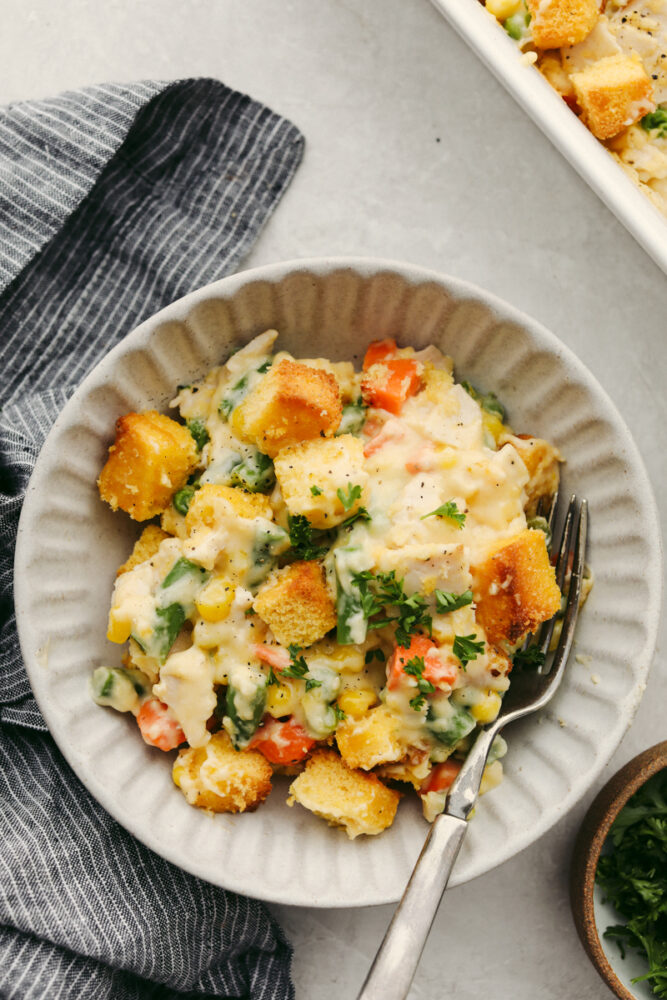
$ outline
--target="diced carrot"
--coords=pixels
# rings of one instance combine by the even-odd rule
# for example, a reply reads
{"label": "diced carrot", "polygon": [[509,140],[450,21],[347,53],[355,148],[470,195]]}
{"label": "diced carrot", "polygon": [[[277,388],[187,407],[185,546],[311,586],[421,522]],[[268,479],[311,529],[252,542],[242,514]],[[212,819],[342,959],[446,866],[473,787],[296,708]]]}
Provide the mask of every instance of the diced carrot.
{"label": "diced carrot", "polygon": [[299,723],[292,717],[285,721],[281,721],[268,717],[255,733],[250,742],[249,747],[260,751],[271,764],[284,765],[294,764],[304,759],[315,744],[315,740],[311,738]]}
{"label": "diced carrot", "polygon": [[421,386],[421,365],[412,359],[398,358],[378,362],[367,372],[362,381],[362,397],[368,405],[387,410],[395,415],[399,415],[406,399],[417,393]]}
{"label": "diced carrot", "polygon": [[406,461],[405,466],[406,470],[411,474],[416,474],[419,472],[428,471],[433,467],[434,451],[433,445],[428,441],[424,446],[419,449],[414,456]]}
{"label": "diced carrot", "polygon": [[372,365],[378,362],[392,357],[396,354],[397,348],[396,342],[390,338],[372,342],[367,349],[363,362],[362,367],[365,372]]}
{"label": "diced carrot", "polygon": [[382,448],[386,444],[390,441],[400,441],[405,435],[404,429],[397,420],[390,420],[384,423],[379,431],[364,447],[364,455],[366,458],[370,457]]}
{"label": "diced carrot", "polygon": [[452,656],[448,657],[445,662],[440,656],[427,654],[425,658],[425,667],[422,676],[437,687],[451,686],[459,675],[459,662]]}
{"label": "diced carrot", "polygon": [[257,643],[252,645],[251,649],[254,654],[259,660],[280,671],[290,666],[290,657],[288,651],[280,646],[271,646]]}
{"label": "diced carrot", "polygon": [[425,636],[417,634],[412,636],[409,647],[397,646],[387,665],[387,685],[389,689],[396,689],[407,676],[403,669],[406,663],[416,657],[424,657],[425,663],[429,652],[437,648],[433,641]]}
{"label": "diced carrot", "polygon": [[382,429],[386,421],[384,418],[376,414],[367,418],[364,424],[361,432],[363,436],[370,438],[375,437]]}
{"label": "diced carrot", "polygon": [[426,794],[433,791],[442,791],[448,789],[452,784],[461,769],[461,763],[450,758],[445,762],[435,765],[420,790],[420,794]]}
{"label": "diced carrot", "polygon": [[149,698],[141,706],[136,718],[143,738],[145,742],[166,752],[176,748],[186,740],[185,735],[179,724],[172,714],[168,706],[156,698]]}
{"label": "diced carrot", "polygon": [[406,677],[404,666],[409,660],[419,657],[424,659],[424,667],[421,676],[436,687],[451,686],[458,675],[459,665],[453,656],[444,661],[437,652],[438,647],[435,642],[427,637],[418,634],[411,637],[410,647],[397,646],[387,665],[388,689],[394,689],[399,686]]}

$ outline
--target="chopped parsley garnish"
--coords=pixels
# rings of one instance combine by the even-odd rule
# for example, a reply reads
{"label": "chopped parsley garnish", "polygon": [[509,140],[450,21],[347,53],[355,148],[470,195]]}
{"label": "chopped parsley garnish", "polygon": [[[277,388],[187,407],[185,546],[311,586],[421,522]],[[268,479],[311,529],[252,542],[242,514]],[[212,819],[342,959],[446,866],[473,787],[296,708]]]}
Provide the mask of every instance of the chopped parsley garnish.
{"label": "chopped parsley garnish", "polygon": [[471,590],[467,590],[461,594],[457,594],[436,589],[435,592],[437,611],[441,613],[447,613],[471,604],[473,600],[473,595]]}
{"label": "chopped parsley garnish", "polygon": [[[410,645],[410,637],[420,629],[426,629],[430,635],[432,620],[426,598],[416,593],[409,596],[405,593],[402,580],[397,580],[395,572],[373,574],[370,570],[353,574],[352,580],[358,591],[362,610],[366,619],[376,619],[369,622],[369,628],[376,629],[391,624],[396,624],[395,636],[398,645],[406,647]],[[395,608],[398,613],[395,617],[386,614],[386,608]],[[382,613],[381,619],[374,617]]]}
{"label": "chopped parsley garnish", "polygon": [[423,677],[423,672],[425,668],[425,662],[423,657],[415,656],[403,664],[403,671],[407,674],[416,678],[419,691],[424,694],[433,693],[435,690],[435,685]]}
{"label": "chopped parsley garnish", "polygon": [[365,664],[369,664],[375,659],[381,662],[386,662],[386,656],[384,652],[379,648],[374,648],[366,651],[365,656]]}
{"label": "chopped parsley garnish", "polygon": [[281,669],[281,675],[296,678],[303,678],[308,672],[308,665],[304,657],[300,655],[302,648],[294,644],[289,644],[288,649],[291,660],[290,665]]}
{"label": "chopped parsley garnish", "polygon": [[456,635],[453,644],[453,653],[459,659],[464,670],[466,669],[467,663],[475,659],[484,652],[485,645],[484,641],[476,641],[476,634],[472,634],[468,636],[462,636]]}
{"label": "chopped parsley garnish", "polygon": [[280,681],[276,676],[274,672],[272,667],[270,667],[267,677],[267,686],[275,685],[279,685]]}
{"label": "chopped parsley garnish", "polygon": [[626,946],[646,956],[649,972],[633,979],[633,983],[647,981],[657,997],[667,998],[667,769],[664,769],[645,783],[629,800],[612,825],[609,836],[614,849],[599,858],[596,880],[607,898],[627,922],[608,927],[603,936],[616,940],[624,958]]}
{"label": "chopped parsley garnish", "polygon": [[299,679],[305,677],[305,691],[307,692],[315,688],[320,687],[322,682],[315,679],[307,675],[309,670],[307,662],[301,654],[301,647],[295,644],[289,644],[288,649],[291,659],[290,666],[281,669],[282,675]]}
{"label": "chopped parsley garnish", "polygon": [[343,721],[347,718],[346,713],[341,709],[337,703],[333,703],[332,707],[335,715],[336,722]]}
{"label": "chopped parsley garnish", "polygon": [[311,495],[315,497],[317,496],[321,496],[323,491],[316,485],[314,485],[310,487],[310,489]]}
{"label": "chopped parsley garnish", "polygon": [[359,485],[353,485],[349,484],[345,494],[341,488],[337,488],[337,495],[346,511],[349,511],[357,500],[361,498],[362,492],[362,487]]}
{"label": "chopped parsley garnish", "polygon": [[648,132],[655,132],[657,138],[663,138],[667,137],[667,108],[663,107],[657,107],[654,111],[650,112],[641,119],[641,126]]}
{"label": "chopped parsley garnish", "polygon": [[345,528],[350,526],[358,520],[364,520],[368,521],[372,519],[366,508],[362,506],[360,507],[352,514],[341,523],[340,527]]}
{"label": "chopped parsley garnish", "polygon": [[419,694],[409,700],[409,705],[414,711],[419,712],[422,710],[426,702],[426,696],[423,694]]}
{"label": "chopped parsley garnish", "polygon": [[199,452],[210,440],[210,436],[206,427],[204,419],[195,418],[187,421],[187,426],[190,433],[195,442],[196,446]]}
{"label": "chopped parsley garnish", "polygon": [[451,500],[434,510],[420,518],[423,519],[433,516],[449,519],[456,524],[458,528],[462,528],[466,519],[466,514],[459,512],[458,507],[455,501]]}
{"label": "chopped parsley garnish", "polygon": [[545,653],[542,652],[537,645],[532,645],[525,649],[519,649],[513,656],[513,666],[520,670],[528,670],[539,669],[545,663]]}
{"label": "chopped parsley garnish", "polygon": [[294,558],[304,560],[311,560],[318,559],[324,556],[328,550],[328,545],[317,544],[323,540],[329,538],[329,533],[313,528],[306,515],[289,515],[288,522],[289,538]]}

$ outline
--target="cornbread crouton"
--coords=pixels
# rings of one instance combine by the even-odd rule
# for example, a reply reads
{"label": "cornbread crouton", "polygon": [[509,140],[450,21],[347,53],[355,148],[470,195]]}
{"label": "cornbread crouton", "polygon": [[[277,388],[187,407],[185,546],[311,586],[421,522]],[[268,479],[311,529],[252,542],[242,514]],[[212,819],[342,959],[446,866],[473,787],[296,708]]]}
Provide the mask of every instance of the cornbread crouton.
{"label": "cornbread crouton", "polygon": [[260,589],[253,606],[257,613],[270,628],[278,642],[286,646],[293,643],[301,647],[310,646],[334,627],[337,620],[335,606],[326,584],[323,570],[320,564],[314,561],[298,561],[282,569],[273,572]]}
{"label": "cornbread crouton", "polygon": [[189,804],[204,809],[219,813],[253,810],[266,798],[271,790],[272,767],[260,752],[246,750],[234,751],[229,736],[222,730],[213,735],[205,747],[195,749],[187,748],[180,751],[174,763],[172,774],[175,784],[180,788]]}
{"label": "cornbread crouton", "polygon": [[[272,510],[268,499],[260,494],[251,494],[235,488],[214,484],[205,484],[193,497],[185,519],[185,524],[188,534],[183,543],[183,554],[207,570],[223,570],[230,583],[246,585],[252,582],[250,576],[253,566],[253,550],[258,526],[270,529]],[[285,548],[289,545],[288,536],[276,526],[276,532],[280,532],[284,539]]]}
{"label": "cornbread crouton", "polygon": [[655,107],[652,84],[639,57],[634,52],[631,56],[623,55],[607,56],[579,72],[572,73],[571,77],[577,100],[582,110],[583,121],[597,138],[602,140],[610,138],[640,119]]}
{"label": "cornbread crouton", "polygon": [[[368,475],[363,468],[363,442],[352,435],[347,434],[333,439],[316,439],[304,442],[282,449],[274,460],[275,471],[285,503],[290,514],[306,516],[314,527],[324,529],[336,526],[358,510],[366,501]],[[347,508],[340,499],[339,489],[348,504]],[[350,494],[358,492],[359,496],[352,500]],[[357,485],[361,491],[354,490]]]}
{"label": "cornbread crouton", "polygon": [[539,49],[551,49],[574,45],[582,41],[590,32],[596,24],[600,10],[600,0],[526,0],[531,16],[531,29],[533,44]]}
{"label": "cornbread crouton", "polygon": [[327,359],[320,358],[316,359],[300,359],[302,364],[331,373],[336,379],[342,400],[347,403],[356,401],[360,394],[361,374],[355,371],[352,362],[332,362]]}
{"label": "cornbread crouton", "polygon": [[115,510],[121,508],[137,521],[147,520],[159,513],[167,506],[174,492],[182,487],[197,464],[198,455],[195,443],[188,429],[156,411],[149,411],[142,413],[129,413],[116,422],[116,440],[109,450],[109,456],[98,479],[98,486],[101,498]]}
{"label": "cornbread crouton", "polygon": [[290,796],[287,801],[289,806],[297,802],[332,825],[344,828],[349,838],[353,839],[361,834],[375,835],[380,833],[392,824],[401,794],[386,787],[375,775],[353,770],[333,751],[321,750],[313,754],[303,771],[290,786]]}
{"label": "cornbread crouton", "polygon": [[328,372],[285,359],[271,369],[233,412],[230,421],[233,430],[240,437],[255,444],[261,452],[273,458],[282,448],[309,439],[332,436],[341,421],[342,405],[336,377]]}
{"label": "cornbread crouton", "polygon": [[406,748],[400,738],[400,721],[384,704],[372,709],[366,715],[356,719],[348,717],[339,724],[336,731],[336,741],[342,758],[349,767],[369,770],[380,764],[399,761],[405,754]]}
{"label": "cornbread crouton", "polygon": [[534,514],[539,500],[552,497],[558,489],[560,473],[559,464],[562,460],[560,453],[555,447],[545,440],[525,435],[502,434],[499,445],[511,444],[517,452],[527,468],[529,480],[525,487],[526,497],[526,511],[530,517]]}
{"label": "cornbread crouton", "polygon": [[[333,362],[324,358],[299,358],[298,363],[306,366],[324,371],[333,375],[337,381],[340,394],[343,402],[347,403],[356,401],[360,394],[361,374],[355,371],[354,366],[351,362]],[[274,365],[278,364],[285,359],[295,363],[296,359],[286,351],[279,351],[274,357]]]}
{"label": "cornbread crouton", "polygon": [[202,527],[213,528],[220,517],[221,512],[225,511],[228,503],[239,517],[251,519],[257,517],[272,519],[272,509],[268,499],[264,494],[246,492],[240,489],[216,484],[206,484],[195,493],[189,507],[186,517],[186,526],[189,532]]}
{"label": "cornbread crouton", "polygon": [[503,541],[488,553],[487,560],[473,569],[473,591],[476,604],[476,618],[484,629],[489,642],[494,645],[506,642],[512,646],[543,622],[553,616],[560,607],[561,595],[555,579],[555,572],[549,561],[544,532],[534,529],[526,529],[511,539]]}
{"label": "cornbread crouton", "polygon": [[130,557],[118,568],[116,575],[118,576],[133,569],[137,565],[147,560],[157,552],[160,546],[161,542],[170,536],[164,530],[156,525],[150,524],[143,529],[141,534],[135,543]]}

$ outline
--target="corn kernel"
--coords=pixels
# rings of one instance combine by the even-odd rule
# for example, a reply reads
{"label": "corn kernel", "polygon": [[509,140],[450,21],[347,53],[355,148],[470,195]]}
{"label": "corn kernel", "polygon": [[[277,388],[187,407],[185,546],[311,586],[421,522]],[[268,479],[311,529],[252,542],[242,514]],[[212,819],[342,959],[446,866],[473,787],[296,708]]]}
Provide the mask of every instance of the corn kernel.
{"label": "corn kernel", "polygon": [[499,695],[493,691],[488,691],[485,697],[477,704],[471,706],[470,711],[476,721],[482,724],[486,724],[495,720],[499,712],[502,703]]}
{"label": "corn kernel", "polygon": [[482,419],[483,427],[494,439],[497,442],[501,435],[507,432],[507,428],[496,414],[492,414],[485,411],[484,410]]}
{"label": "corn kernel", "polygon": [[459,453],[453,448],[447,447],[437,453],[436,467],[443,470],[453,468],[457,465],[460,460]]}
{"label": "corn kernel", "polygon": [[235,593],[235,587],[228,580],[218,577],[210,580],[196,598],[196,607],[198,612],[204,620],[213,623],[219,622],[227,618]]}
{"label": "corn kernel", "polygon": [[130,637],[131,629],[131,623],[125,619],[120,619],[115,616],[112,608],[109,617],[107,639],[112,642],[120,644],[124,643]]}
{"label": "corn kernel", "polygon": [[337,699],[339,708],[347,715],[357,718],[362,717],[378,700],[376,693],[372,690],[368,689],[351,689],[343,692]]}
{"label": "corn kernel", "polygon": [[294,699],[294,694],[292,688],[285,684],[270,684],[267,689],[266,711],[274,717],[277,718],[291,713]]}
{"label": "corn kernel", "polygon": [[484,795],[499,785],[503,779],[503,768],[501,760],[496,760],[485,768],[480,786],[479,794]]}
{"label": "corn kernel", "polygon": [[486,0],[486,9],[499,20],[503,21],[517,12],[520,6],[522,0]]}
{"label": "corn kernel", "polygon": [[363,651],[353,647],[347,646],[342,646],[333,651],[330,658],[338,664],[340,669],[355,673],[361,672],[365,665],[365,660]]}
{"label": "corn kernel", "polygon": [[180,787],[181,779],[185,771],[185,767],[177,760],[174,764],[172,771],[172,778],[176,786]]}

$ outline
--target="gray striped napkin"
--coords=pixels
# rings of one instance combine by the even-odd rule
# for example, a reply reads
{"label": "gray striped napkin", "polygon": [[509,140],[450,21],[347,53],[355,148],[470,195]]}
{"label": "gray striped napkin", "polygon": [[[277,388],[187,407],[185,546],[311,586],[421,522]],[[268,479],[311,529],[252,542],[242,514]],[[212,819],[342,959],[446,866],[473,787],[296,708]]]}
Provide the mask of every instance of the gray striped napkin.
{"label": "gray striped napkin", "polygon": [[289,975],[291,948],[261,903],[222,891],[183,873],[146,849],[120,828],[86,792],[54,746],[32,696],[18,646],[12,600],[12,565],[18,518],[27,481],[44,438],[67,398],[93,365],[137,323],[182,294],[236,269],[292,178],[302,156],[303,138],[293,125],[251,99],[211,80],[100,86],[41,101],[13,105],[0,113],[0,594],[0,998],[177,998],[201,996],[277,1000],[294,997]]}

